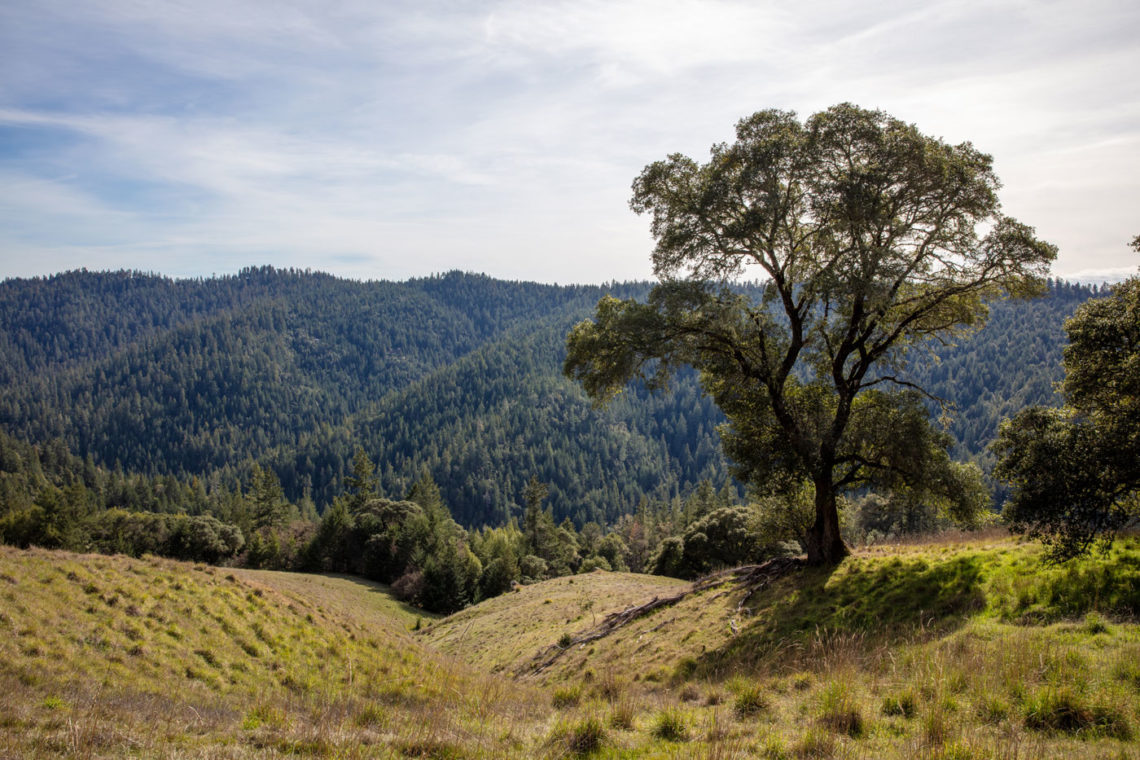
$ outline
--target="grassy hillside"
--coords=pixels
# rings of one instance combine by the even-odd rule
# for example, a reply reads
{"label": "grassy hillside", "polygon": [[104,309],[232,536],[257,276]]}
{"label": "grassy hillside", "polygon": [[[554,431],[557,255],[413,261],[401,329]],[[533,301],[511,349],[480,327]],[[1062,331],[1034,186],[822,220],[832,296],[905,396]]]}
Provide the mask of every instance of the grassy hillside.
{"label": "grassy hillside", "polygon": [[351,579],[233,571],[155,559],[141,560],[0,548],[0,757],[264,757],[305,755],[349,757],[501,757],[544,739],[548,707],[528,689],[480,675],[425,648],[407,633],[416,616],[390,599],[383,587]]}
{"label": "grassy hillside", "polygon": [[689,587],[689,582],[658,576],[597,571],[588,574],[558,578],[532,585],[519,587],[513,592],[492,599],[453,615],[423,631],[423,636],[435,647],[483,669],[496,672],[525,672],[527,663],[542,649],[556,642],[562,635],[595,625],[609,613],[643,602],[655,596],[667,596]]}
{"label": "grassy hillside", "polygon": [[344,577],[237,571],[159,560],[0,549],[0,757],[191,757],[570,758],[1006,758],[1140,758],[1140,539],[1117,542],[1112,553],[1057,568],[1041,565],[1039,547],[995,536],[862,550],[831,572],[798,568],[751,588],[732,572],[583,646],[569,642],[604,625],[611,612],[681,594],[690,585],[669,579],[600,572],[534,584],[439,621],[393,602],[384,587]]}
{"label": "grassy hillside", "polygon": [[607,572],[545,582],[441,621],[424,636],[473,663],[521,673],[520,681],[546,683],[564,714],[596,716],[612,753],[627,747],[636,756],[948,758],[1137,757],[1140,706],[1140,541],[1120,542],[1109,555],[1058,568],[1042,565],[1040,548],[997,536],[990,539],[888,547],[861,551],[834,571],[796,570],[756,590],[737,583],[732,575],[585,645],[572,644],[545,671],[534,673],[542,647],[564,644],[590,630],[605,613],[623,604],[614,590],[644,589],[641,601],[678,590],[654,586],[637,576]]}

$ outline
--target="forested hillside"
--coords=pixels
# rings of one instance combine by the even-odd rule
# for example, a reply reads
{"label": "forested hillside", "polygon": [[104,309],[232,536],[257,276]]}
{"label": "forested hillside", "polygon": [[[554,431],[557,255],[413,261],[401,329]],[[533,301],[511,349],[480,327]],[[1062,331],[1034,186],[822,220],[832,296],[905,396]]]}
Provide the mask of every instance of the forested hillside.
{"label": "forested hillside", "polygon": [[[689,374],[680,377],[669,395],[633,389],[607,408],[594,409],[579,387],[560,376],[565,334],[608,291],[622,297],[644,296],[649,284],[564,287],[502,281],[459,273],[399,283],[345,281],[324,274],[263,268],[206,280],[177,280],[136,273],[73,272],[44,279],[4,281],[0,288],[0,429],[18,439],[37,443],[59,438],[68,450],[112,470],[200,478],[210,489],[247,483],[255,461],[273,467],[291,501],[309,495],[321,510],[341,490],[358,444],[375,460],[382,492],[400,499],[426,467],[458,521],[466,525],[497,524],[521,513],[523,484],[533,475],[548,485],[555,518],[610,523],[644,498],[661,499],[690,491],[703,479],[720,485],[729,478],[714,428],[724,419]],[[940,350],[941,361],[916,365],[911,374],[958,409],[951,425],[962,456],[981,457],[1001,418],[1028,404],[1051,402],[1052,383],[1059,379],[1063,318],[1095,291],[1061,283],[1038,301],[994,305],[990,325],[977,336]]]}

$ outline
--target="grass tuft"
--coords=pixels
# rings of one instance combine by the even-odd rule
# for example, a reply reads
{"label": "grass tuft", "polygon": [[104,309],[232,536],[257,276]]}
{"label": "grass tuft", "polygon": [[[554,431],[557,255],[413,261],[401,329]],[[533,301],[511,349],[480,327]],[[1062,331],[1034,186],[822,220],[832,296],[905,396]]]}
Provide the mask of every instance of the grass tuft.
{"label": "grass tuft", "polygon": [[556,709],[565,709],[577,706],[581,698],[581,688],[577,686],[571,686],[557,689],[553,692],[551,700],[552,706]]}
{"label": "grass tuft", "polygon": [[404,757],[413,758],[425,758],[429,760],[457,760],[465,755],[456,745],[446,741],[432,738],[421,738],[400,743],[397,747],[398,752]]}
{"label": "grass tuft", "polygon": [[627,700],[621,700],[613,705],[609,720],[609,725],[616,729],[629,731],[633,729],[635,713],[634,708],[631,702]]}
{"label": "grass tuft", "polygon": [[1000,696],[996,695],[985,695],[981,699],[977,706],[976,711],[977,716],[984,724],[995,725],[999,724],[1008,718],[1011,712],[1011,708],[1008,702]]}
{"label": "grass tuft", "polygon": [[574,724],[556,728],[553,738],[556,745],[561,745],[567,754],[578,757],[588,756],[601,750],[606,743],[607,735],[604,727],[599,719],[593,716],[589,716]]}
{"label": "grass tuft", "polygon": [[852,689],[845,681],[834,681],[826,687],[820,696],[818,722],[823,726],[835,733],[857,738],[863,735],[865,726],[863,716]]}
{"label": "grass tuft", "polygon": [[770,709],[770,701],[759,684],[750,684],[738,692],[733,704],[733,710],[736,716],[742,719],[751,718]]}
{"label": "grass tuft", "polygon": [[832,733],[817,727],[809,727],[800,738],[793,748],[794,757],[806,760],[812,760],[835,757],[836,741]]}
{"label": "grass tuft", "polygon": [[1114,706],[1103,704],[1090,704],[1072,688],[1067,686],[1059,688],[1044,688],[1033,693],[1026,699],[1023,709],[1025,725],[1032,730],[1073,734],[1087,734],[1105,736],[1123,740],[1131,739],[1132,733],[1131,726],[1125,713]]}
{"label": "grass tuft", "polygon": [[894,694],[888,695],[884,697],[881,710],[884,715],[903,717],[907,719],[913,718],[916,713],[916,701],[913,692],[909,691],[905,691]]}
{"label": "grass tuft", "polygon": [[353,718],[353,723],[359,727],[364,727],[383,726],[386,721],[386,715],[383,709],[377,704],[371,703],[366,705],[358,711]]}
{"label": "grass tuft", "polygon": [[683,714],[680,710],[668,708],[659,712],[654,722],[652,733],[657,738],[673,742],[683,742],[688,740],[689,732],[687,724]]}

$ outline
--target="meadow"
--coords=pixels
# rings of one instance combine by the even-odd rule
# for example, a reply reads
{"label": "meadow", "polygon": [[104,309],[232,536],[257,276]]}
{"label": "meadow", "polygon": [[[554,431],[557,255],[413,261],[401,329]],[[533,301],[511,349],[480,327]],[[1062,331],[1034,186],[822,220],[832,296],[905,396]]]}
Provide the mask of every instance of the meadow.
{"label": "meadow", "polygon": [[[1109,552],[1059,566],[1043,564],[1040,547],[992,532],[862,549],[830,571],[795,567],[762,579],[730,571],[697,586],[667,578],[601,571],[535,583],[441,619],[397,603],[383,586],[347,577],[236,570],[171,561],[0,549],[0,757],[342,757],[861,758],[1140,758],[1140,540],[1122,539]],[[613,612],[676,597],[581,645]]]}

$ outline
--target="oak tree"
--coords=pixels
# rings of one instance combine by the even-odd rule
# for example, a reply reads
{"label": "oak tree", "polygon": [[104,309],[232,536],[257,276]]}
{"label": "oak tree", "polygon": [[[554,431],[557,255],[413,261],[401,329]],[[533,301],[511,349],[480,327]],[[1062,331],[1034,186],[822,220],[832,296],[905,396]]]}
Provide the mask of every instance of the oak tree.
{"label": "oak tree", "polygon": [[[1116,285],[1108,297],[1091,300],[1082,305],[1064,325],[1070,344],[1064,349],[1063,364],[1066,374],[1061,387],[1066,403],[1060,410],[1032,406],[1004,423],[993,446],[998,458],[995,474],[1011,484],[1012,494],[1002,514],[1012,529],[1045,541],[1052,559],[1063,560],[1084,554],[1100,541],[1105,547],[1118,530],[1140,519],[1140,276]],[[1140,236],[1131,244],[1140,253]]]}
{"label": "oak tree", "polygon": [[[904,376],[907,350],[975,328],[985,321],[989,299],[1038,294],[1056,248],[1037,239],[1031,228],[1001,213],[991,158],[968,143],[950,145],[884,113],[841,104],[799,122],[794,113],[767,109],[738,122],[734,143],[714,145],[705,164],[676,153],[646,167],[633,183],[632,209],[649,215],[656,244],[652,258],[658,281],[646,303],[603,297],[593,320],[580,323],[570,332],[564,371],[602,402],[636,378],[661,388],[676,367],[691,365],[729,420],[721,439],[739,477],[761,492],[793,492],[806,482],[814,488],[815,517],[807,541],[808,560],[815,564],[837,563],[847,552],[839,527],[837,497],[843,490],[872,486],[905,487],[945,501],[953,512],[977,509],[976,473],[948,459],[949,436],[932,426],[922,389]],[[730,283],[748,277],[760,279],[761,296],[749,299]]]}

